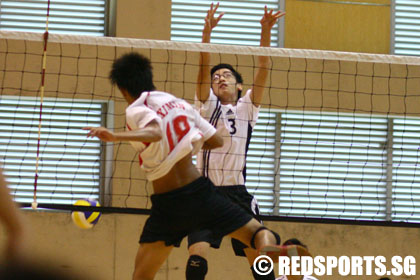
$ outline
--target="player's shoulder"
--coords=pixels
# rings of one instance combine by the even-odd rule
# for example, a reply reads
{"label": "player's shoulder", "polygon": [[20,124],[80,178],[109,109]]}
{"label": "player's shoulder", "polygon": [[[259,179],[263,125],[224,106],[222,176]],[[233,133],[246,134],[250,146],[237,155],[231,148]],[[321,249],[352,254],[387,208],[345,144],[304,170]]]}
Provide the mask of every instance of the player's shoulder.
{"label": "player's shoulder", "polygon": [[206,100],[202,101],[200,101],[196,100],[201,104],[216,104],[216,103],[218,100],[218,98],[214,93],[211,87],[209,90],[209,94]]}
{"label": "player's shoulder", "polygon": [[178,102],[186,102],[185,100],[174,95],[168,92],[160,91],[152,91],[148,93],[148,95],[147,99],[162,100],[175,100]]}
{"label": "player's shoulder", "polygon": [[239,97],[238,104],[243,103],[247,103],[251,102],[251,97],[252,89],[248,89],[244,95],[240,98]]}
{"label": "player's shoulder", "polygon": [[162,91],[148,91],[150,92],[145,92],[131,105],[135,104],[139,105],[143,105],[150,108],[155,108],[155,109],[167,103],[172,102],[178,100],[178,98],[170,93]]}
{"label": "player's shoulder", "polygon": [[126,108],[126,114],[127,118],[129,118],[135,116],[140,115],[149,111],[150,111],[148,104],[150,101],[149,99],[152,92],[143,92],[137,99]]}
{"label": "player's shoulder", "polygon": [[168,98],[170,99],[175,98],[173,99],[177,98],[172,94],[168,92],[160,91],[149,91],[151,92],[147,92],[147,98],[152,98],[156,99],[163,98]]}
{"label": "player's shoulder", "polygon": [[168,95],[172,96],[174,95],[168,92],[156,90],[147,92],[149,95],[157,96],[155,95]]}

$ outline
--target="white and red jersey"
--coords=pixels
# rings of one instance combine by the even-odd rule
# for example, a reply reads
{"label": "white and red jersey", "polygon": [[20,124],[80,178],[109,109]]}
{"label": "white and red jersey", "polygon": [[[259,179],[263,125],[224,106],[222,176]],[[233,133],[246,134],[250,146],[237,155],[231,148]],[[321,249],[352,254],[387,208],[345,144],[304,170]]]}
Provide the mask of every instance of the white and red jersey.
{"label": "white and red jersey", "polygon": [[250,98],[251,90],[248,90],[246,94],[238,100],[236,105],[227,104],[223,106],[210,88],[210,93],[208,98],[203,104],[196,99],[196,106],[202,116],[214,126],[218,131],[222,132],[224,143],[223,147],[208,151],[200,151],[197,157],[197,168],[202,172],[203,176],[207,177],[217,186],[245,185],[246,168],[245,166],[247,153],[252,131],[258,117],[259,107],[254,106]]}
{"label": "white and red jersey", "polygon": [[146,143],[140,142],[131,142],[132,146],[139,152],[140,162],[141,167],[145,170],[147,178],[152,181],[157,179],[167,174],[172,167],[181,159],[190,153],[196,154],[201,148],[204,142],[216,133],[216,129],[201,117],[197,111],[187,102],[172,95],[164,92],[156,91],[143,92],[141,96],[126,109],[126,115],[127,129],[132,130],[141,129],[154,120],[158,122],[162,131],[162,139],[157,142]]}

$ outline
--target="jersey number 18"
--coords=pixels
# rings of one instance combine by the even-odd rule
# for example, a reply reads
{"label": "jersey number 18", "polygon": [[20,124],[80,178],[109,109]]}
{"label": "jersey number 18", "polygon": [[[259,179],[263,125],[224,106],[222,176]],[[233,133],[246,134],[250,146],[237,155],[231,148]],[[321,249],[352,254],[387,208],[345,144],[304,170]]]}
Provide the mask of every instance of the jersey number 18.
{"label": "jersey number 18", "polygon": [[[180,142],[185,135],[189,132],[190,128],[190,126],[188,122],[187,116],[183,115],[180,115],[176,117],[171,121],[173,122],[167,122],[166,133],[170,149],[169,154],[174,149],[176,144]],[[173,135],[172,131],[174,131],[176,135]]]}

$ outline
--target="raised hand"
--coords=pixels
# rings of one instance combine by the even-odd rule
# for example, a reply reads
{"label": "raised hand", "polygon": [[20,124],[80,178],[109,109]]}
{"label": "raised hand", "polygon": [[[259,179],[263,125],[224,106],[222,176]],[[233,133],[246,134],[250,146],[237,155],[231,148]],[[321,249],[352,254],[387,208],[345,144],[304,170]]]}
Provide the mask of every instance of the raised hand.
{"label": "raised hand", "polygon": [[277,11],[275,14],[272,8],[269,12],[266,5],[264,9],[264,14],[261,20],[260,21],[262,28],[266,28],[270,30],[274,26],[278,19],[285,15],[286,13],[281,11]]}
{"label": "raised hand", "polygon": [[89,130],[87,137],[92,137],[90,138],[96,137],[105,142],[109,142],[116,141],[116,139],[115,135],[111,131],[106,128],[102,127],[85,127],[82,129],[87,130]]}
{"label": "raised hand", "polygon": [[219,6],[219,3],[217,3],[214,7],[214,4],[212,3],[209,10],[208,11],[205,20],[204,30],[210,31],[217,26],[218,23],[223,16],[224,14],[223,12],[219,14],[219,15],[216,19],[215,14]]}

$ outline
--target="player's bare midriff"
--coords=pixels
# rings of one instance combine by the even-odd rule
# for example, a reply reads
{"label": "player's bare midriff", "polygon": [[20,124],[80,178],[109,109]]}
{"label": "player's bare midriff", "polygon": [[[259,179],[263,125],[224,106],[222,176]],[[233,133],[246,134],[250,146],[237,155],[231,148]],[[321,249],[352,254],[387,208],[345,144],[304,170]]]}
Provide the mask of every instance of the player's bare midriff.
{"label": "player's bare midriff", "polygon": [[197,179],[201,176],[199,172],[193,164],[192,161],[192,156],[190,153],[175,164],[169,172],[164,176],[152,182],[155,194],[163,193],[180,188],[192,182]]}

